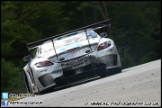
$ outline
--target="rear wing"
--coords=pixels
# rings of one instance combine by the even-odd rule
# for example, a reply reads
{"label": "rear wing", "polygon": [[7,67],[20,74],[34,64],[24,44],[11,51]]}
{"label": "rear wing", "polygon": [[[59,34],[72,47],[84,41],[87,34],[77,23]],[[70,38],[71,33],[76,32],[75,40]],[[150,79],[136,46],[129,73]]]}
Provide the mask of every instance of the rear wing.
{"label": "rear wing", "polygon": [[27,44],[28,51],[37,47],[47,41],[52,40],[53,42],[53,39],[61,36],[67,34],[77,31],[81,30],[85,30],[89,28],[93,29],[94,30],[100,29],[104,27],[108,27],[106,26],[111,27],[111,24],[110,19],[107,20],[99,22],[86,26],[76,29],[65,32],[51,37],[39,40],[31,43]]}

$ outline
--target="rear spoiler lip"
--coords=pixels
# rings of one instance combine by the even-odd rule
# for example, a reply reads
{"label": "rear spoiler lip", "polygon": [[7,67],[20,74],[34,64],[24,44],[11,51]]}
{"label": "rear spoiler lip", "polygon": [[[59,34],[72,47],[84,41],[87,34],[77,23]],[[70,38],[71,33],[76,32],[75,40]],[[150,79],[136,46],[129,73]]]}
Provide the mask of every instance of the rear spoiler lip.
{"label": "rear spoiler lip", "polygon": [[93,30],[99,29],[104,27],[109,26],[111,27],[111,23],[109,18],[108,20],[103,21],[88,25],[80,28],[68,31],[54,36],[47,38],[43,39],[33,42],[32,42],[28,44],[27,45],[28,51],[37,47],[45,42],[49,40],[52,40],[54,38],[60,37],[60,36],[71,33],[77,31],[86,29],[91,28],[95,29]]}

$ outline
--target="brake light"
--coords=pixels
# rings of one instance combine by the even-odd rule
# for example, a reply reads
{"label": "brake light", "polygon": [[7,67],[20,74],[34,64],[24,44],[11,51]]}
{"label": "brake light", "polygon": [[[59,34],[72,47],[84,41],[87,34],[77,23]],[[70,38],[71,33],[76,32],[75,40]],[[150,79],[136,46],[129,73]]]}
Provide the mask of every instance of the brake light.
{"label": "brake light", "polygon": [[111,42],[110,41],[106,41],[108,42],[101,43],[98,47],[97,51],[107,48],[110,46],[111,46]]}
{"label": "brake light", "polygon": [[49,66],[55,64],[49,61],[41,61],[43,62],[39,62],[35,64],[37,68],[38,68]]}
{"label": "brake light", "polygon": [[75,47],[77,48],[68,49],[67,52],[71,52],[79,49],[81,47]]}

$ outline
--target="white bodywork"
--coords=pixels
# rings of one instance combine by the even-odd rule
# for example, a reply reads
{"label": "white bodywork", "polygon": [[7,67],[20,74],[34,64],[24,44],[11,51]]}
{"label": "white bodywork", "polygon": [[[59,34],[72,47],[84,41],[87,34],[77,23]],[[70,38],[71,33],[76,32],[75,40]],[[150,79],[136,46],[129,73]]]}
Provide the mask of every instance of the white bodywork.
{"label": "white bodywork", "polygon": [[[106,70],[118,68],[122,68],[119,54],[117,49],[112,39],[106,38],[102,38],[94,31],[90,29],[89,28],[86,32],[83,30],[76,32],[73,34],[69,35],[65,35],[59,38],[55,38],[52,43],[52,41],[48,41],[43,44],[39,46],[38,45],[37,51],[35,56],[24,68],[25,75],[27,88],[28,88],[29,92],[33,93],[37,93],[45,90],[52,87],[57,87],[57,83],[55,81],[57,78],[66,77],[70,79],[72,75],[78,75],[82,73],[86,73],[86,72],[88,68],[83,68],[92,64],[94,64],[94,66],[100,66],[101,63],[103,68],[104,65]],[[48,61],[54,64],[51,65],[41,67],[37,67],[36,64],[44,61]],[[105,47],[105,42],[109,42],[111,46],[109,46],[100,50],[99,49],[100,46],[103,47],[102,44]],[[72,73],[65,75],[67,70],[67,73],[74,70],[74,74]],[[109,71],[106,72],[109,73]]]}

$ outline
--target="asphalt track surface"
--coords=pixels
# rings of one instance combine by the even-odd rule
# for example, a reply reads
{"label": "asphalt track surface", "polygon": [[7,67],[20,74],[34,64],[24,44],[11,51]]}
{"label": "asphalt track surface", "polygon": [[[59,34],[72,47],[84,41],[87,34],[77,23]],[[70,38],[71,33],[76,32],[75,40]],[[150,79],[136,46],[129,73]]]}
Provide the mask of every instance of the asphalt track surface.
{"label": "asphalt track surface", "polygon": [[134,107],[142,106],[147,107],[157,107],[161,106],[161,58],[160,60],[156,60],[151,62],[136,66],[125,69],[123,69],[121,73],[120,73],[91,81],[73,86],[69,87],[59,90],[40,95],[36,95],[35,97],[27,97],[9,104],[9,106],[15,106],[36,107],[40,106],[44,107],[48,106],[49,107],[100,107],[111,107],[115,106],[120,107],[120,106],[127,107],[133,106]]}

